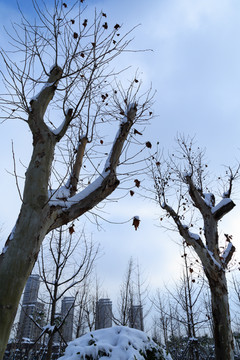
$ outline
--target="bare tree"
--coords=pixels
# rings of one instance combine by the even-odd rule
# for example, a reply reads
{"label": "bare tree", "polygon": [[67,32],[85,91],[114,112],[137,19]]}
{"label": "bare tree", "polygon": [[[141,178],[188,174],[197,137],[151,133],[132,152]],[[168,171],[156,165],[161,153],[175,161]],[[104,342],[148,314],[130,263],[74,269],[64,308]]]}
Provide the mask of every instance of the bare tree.
{"label": "bare tree", "polygon": [[[117,316],[113,318],[114,322],[121,325],[133,327],[136,325],[136,319],[140,317],[140,321],[141,323],[137,325],[143,330],[144,326],[144,318],[149,314],[149,310],[144,309],[144,315],[143,312],[143,308],[146,304],[146,301],[148,297],[148,287],[145,279],[142,279],[142,275],[140,270],[140,266],[134,262],[133,258],[131,257],[128,263],[127,267],[122,284],[120,286],[120,293],[118,299],[118,306],[117,310],[118,314]],[[135,307],[136,311],[133,311]],[[139,310],[142,313],[138,313]]]}
{"label": "bare tree", "polygon": [[[65,229],[61,228],[52,232],[48,243],[49,247],[48,251],[44,250],[44,247],[41,248],[41,255],[38,263],[40,276],[48,294],[49,302],[49,326],[45,328],[45,332],[47,332],[49,336],[46,359],[51,359],[54,334],[59,333],[60,335],[60,329],[64,327],[63,320],[56,324],[56,314],[58,310],[59,302],[64,296],[70,292],[76,298],[82,283],[84,283],[89,276],[91,272],[98,253],[98,248],[94,248],[92,241],[87,241],[84,232],[80,235],[74,236],[74,233],[69,234],[69,229]],[[50,253],[50,257],[48,256],[48,252]],[[79,255],[76,257],[76,252]]]}
{"label": "bare tree", "polygon": [[97,275],[89,277],[91,278],[85,280],[82,288],[80,289],[76,303],[76,308],[78,312],[77,320],[76,325],[76,339],[87,332],[91,331],[95,328],[96,320],[96,305],[98,300],[102,297],[102,293],[100,289],[100,284],[99,279]]}
{"label": "bare tree", "polygon": [[118,308],[119,318],[114,320],[119,324],[124,326],[128,326],[129,322],[129,310],[134,301],[133,298],[134,294],[132,293],[134,292],[133,287],[133,279],[134,265],[133,260],[134,259],[130,258],[124,278],[122,283],[120,286],[120,295],[118,301]]}
{"label": "bare tree", "polygon": [[168,341],[170,330],[170,323],[173,319],[169,316],[170,304],[169,300],[163,292],[159,289],[157,289],[156,294],[153,300],[152,300],[156,313],[157,313],[154,318],[155,334],[156,332],[155,336],[159,337],[157,334],[160,332],[160,340],[161,342],[165,347],[168,353],[169,350],[168,347]]}
{"label": "bare tree", "polygon": [[[185,139],[182,137],[177,138],[178,148],[176,152],[169,156],[168,160],[164,160],[163,157],[154,158],[152,162],[152,175],[154,182],[156,200],[161,207],[165,212],[168,218],[172,219],[179,233],[183,238],[188,246],[193,247],[202,264],[204,272],[208,280],[211,293],[211,300],[214,329],[215,349],[216,359],[221,360],[233,360],[233,340],[229,310],[228,291],[226,277],[226,270],[235,250],[231,240],[231,236],[227,235],[225,248],[221,251],[218,229],[218,222],[228,213],[234,208],[235,204],[230,198],[232,191],[233,182],[238,177],[238,167],[235,172],[230,168],[227,169],[227,181],[225,185],[225,190],[218,203],[216,203],[215,196],[210,192],[206,183],[207,179],[206,172],[207,166],[204,162],[203,152],[198,148],[195,150],[192,140]],[[190,210],[194,209],[203,224],[194,221],[193,214]],[[198,224],[197,233],[189,230]]]}
{"label": "bare tree", "polygon": [[[178,309],[178,314],[176,319],[184,326],[188,341],[184,350],[185,357],[190,360],[198,360],[200,357],[198,335],[199,337],[198,330],[205,324],[207,320],[206,318],[202,318],[203,312],[201,309],[202,307],[202,302],[200,296],[202,293],[204,285],[204,280],[201,276],[200,279],[197,283],[195,274],[196,270],[194,266],[193,262],[189,262],[188,257],[189,255],[186,250],[187,246],[186,243],[183,243],[183,255],[182,255],[184,263],[182,276],[179,281],[176,285],[173,292],[168,289],[169,294],[176,304],[176,308]],[[198,278],[201,275],[197,275]]]}
{"label": "bare tree", "polygon": [[[52,5],[32,0],[36,19],[32,20],[27,19],[22,12],[22,22],[13,25],[12,31],[8,33],[12,47],[9,51],[1,49],[1,55],[5,65],[5,71],[1,73],[6,90],[0,97],[3,120],[12,119],[20,119],[26,123],[32,133],[33,147],[31,159],[25,175],[24,192],[20,193],[22,204],[16,224],[5,244],[0,260],[0,358],[2,357],[25,283],[36,261],[41,244],[46,234],[55,229],[70,222],[89,211],[111,194],[119,185],[121,178],[129,179],[131,173],[122,169],[120,175],[117,171],[118,166],[126,164],[129,157],[133,163],[135,156],[147,145],[135,141],[142,146],[135,151],[128,151],[133,139],[140,135],[133,128],[134,124],[145,124],[149,116],[150,97],[148,92],[141,100],[138,95],[141,82],[134,77],[126,92],[116,79],[119,71],[110,70],[110,63],[126,50],[129,43],[127,34],[121,35],[121,26],[116,24],[110,28],[104,12],[95,15],[93,22],[83,17],[83,0],[78,0],[69,8],[67,4],[59,0],[55,0]],[[110,139],[115,124],[117,133]],[[120,158],[124,151],[126,157]]]}
{"label": "bare tree", "polygon": [[[162,334],[162,339],[167,351],[170,351],[172,356],[177,358],[183,356],[187,359],[192,360],[197,360],[201,358],[200,352],[199,331],[202,330],[203,326],[205,327],[208,320],[205,316],[202,306],[203,302],[202,295],[205,282],[199,271],[198,267],[194,266],[194,262],[188,259],[189,254],[186,250],[187,246],[183,243],[183,270],[182,275],[178,281],[174,282],[174,285],[170,288],[165,285],[163,290],[158,289],[155,296],[152,301],[156,312],[155,321]],[[179,347],[177,346],[177,342],[179,343]],[[171,348],[168,347],[171,343]]]}
{"label": "bare tree", "polygon": [[86,325],[85,322],[85,310],[87,306],[89,295],[90,290],[89,287],[89,279],[85,279],[81,288],[79,292],[76,306],[78,313],[76,319],[75,325],[76,329],[76,338],[77,338],[84,334]]}
{"label": "bare tree", "polygon": [[[236,273],[232,275],[231,284],[231,292],[232,298],[231,296],[232,304],[233,305],[231,309],[232,311],[232,322],[235,329],[235,331],[239,333],[240,325],[239,311],[240,303],[240,286],[239,275],[236,275]],[[239,272],[239,267],[238,270]]]}

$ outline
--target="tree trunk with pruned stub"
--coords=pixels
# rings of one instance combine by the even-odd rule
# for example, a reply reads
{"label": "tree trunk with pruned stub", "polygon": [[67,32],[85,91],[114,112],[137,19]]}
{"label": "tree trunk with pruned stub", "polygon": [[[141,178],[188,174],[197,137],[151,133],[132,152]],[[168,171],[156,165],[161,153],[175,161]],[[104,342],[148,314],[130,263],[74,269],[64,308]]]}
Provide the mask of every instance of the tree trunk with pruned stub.
{"label": "tree trunk with pruned stub", "polygon": [[[120,183],[119,175],[116,170],[121,163],[120,158],[125,149],[126,141],[130,144],[130,133],[134,124],[147,124],[151,99],[149,92],[142,104],[138,103],[139,82],[134,78],[125,93],[121,85],[116,84],[117,91],[112,88],[113,76],[117,76],[109,68],[109,63],[123,52],[129,43],[125,35],[120,36],[118,23],[109,31],[104,12],[96,13],[91,27],[86,19],[82,25],[82,9],[75,10],[74,6],[69,10],[58,1],[52,8],[53,13],[41,9],[40,4],[33,0],[34,9],[37,14],[38,21],[33,25],[23,16],[22,24],[23,38],[21,31],[15,45],[24,57],[20,65],[12,61],[8,53],[2,49],[1,54],[7,70],[7,76],[2,73],[8,96],[0,99],[8,118],[25,120],[32,134],[32,156],[26,172],[21,208],[14,228],[8,238],[0,257],[0,359],[2,359],[23,289],[37,259],[41,244],[49,232],[76,219],[89,211],[113,193]],[[107,153],[98,148],[102,143],[101,136],[111,136],[107,128],[104,135],[103,130],[112,121],[116,125],[116,136],[106,143]],[[61,178],[53,172],[58,148],[63,160],[59,166],[65,166],[61,173],[65,173]],[[58,127],[54,125],[55,118],[50,118],[50,108],[63,118],[62,124]],[[93,168],[89,176],[83,171],[85,160]],[[39,84],[43,89],[29,101],[28,96],[33,96]],[[35,73],[36,62],[41,70],[38,77]],[[45,65],[51,62],[54,64],[49,71]],[[77,21],[79,32],[76,33],[73,26]],[[56,189],[52,191],[51,184],[55,181]],[[142,133],[132,131],[133,135]],[[110,103],[104,103],[107,97]],[[124,163],[129,159],[125,156]],[[75,3],[82,6],[80,1]],[[15,109],[10,112],[9,107]]]}
{"label": "tree trunk with pruned stub", "polygon": [[[224,271],[218,275],[217,282],[213,279],[209,280],[211,296],[212,313],[214,326],[215,353],[216,359],[222,360],[227,359],[234,359],[234,352],[233,354],[234,346],[233,337],[231,327],[231,323],[229,307],[228,292],[226,278]],[[223,343],[225,348],[223,353]]]}
{"label": "tree trunk with pruned stub", "polygon": [[[32,113],[29,118],[29,126],[33,133],[33,154],[26,175],[22,206],[16,224],[5,245],[4,251],[0,256],[0,332],[1,353],[3,354],[15,316],[20,298],[27,279],[30,274],[37,259],[41,244],[44,238],[48,232],[62,225],[67,224],[91,209],[107,197],[115,190],[119,183],[116,174],[116,168],[125,141],[128,135],[135,118],[136,111],[136,107],[128,109],[128,121],[120,126],[120,130],[112,147],[112,151],[108,161],[108,169],[105,168],[94,184],[90,184],[89,192],[78,201],[78,193],[67,200],[70,202],[65,201],[61,201],[55,205],[53,200],[49,199],[48,187],[55,146],[60,137],[60,134],[55,135],[48,129],[42,119],[43,109],[51,99],[53,93],[49,92],[49,96],[45,96],[45,100],[37,101],[32,104]],[[48,80],[51,83],[56,78]],[[57,74],[61,73],[58,69]]]}
{"label": "tree trunk with pruned stub", "polygon": [[[215,347],[215,355],[217,360],[234,360],[234,347],[229,307],[228,291],[226,277],[226,270],[228,265],[232,258],[235,248],[231,241],[232,237],[226,234],[226,245],[224,250],[220,251],[218,228],[218,224],[219,220],[233,209],[235,205],[230,198],[232,188],[232,184],[238,175],[239,166],[234,174],[229,168],[228,186],[228,190],[224,192],[220,201],[215,205],[215,196],[211,193],[203,193],[204,168],[201,151],[197,155],[192,148],[192,143],[187,144],[183,138],[179,138],[178,143],[185,162],[185,168],[190,170],[183,173],[179,167],[173,162],[167,162],[167,171],[159,161],[151,167],[158,201],[160,205],[174,222],[180,234],[187,245],[193,247],[201,262],[210,287]],[[181,212],[182,204],[185,211],[188,204],[198,210],[203,223],[203,230],[199,234],[191,232],[189,228],[193,227],[192,220],[189,226],[184,224],[185,215]],[[168,203],[167,193],[169,186],[169,182],[178,179],[177,184],[186,185],[186,193],[183,195],[181,186],[180,190],[178,209],[176,212]],[[187,192],[189,198],[185,197]]]}

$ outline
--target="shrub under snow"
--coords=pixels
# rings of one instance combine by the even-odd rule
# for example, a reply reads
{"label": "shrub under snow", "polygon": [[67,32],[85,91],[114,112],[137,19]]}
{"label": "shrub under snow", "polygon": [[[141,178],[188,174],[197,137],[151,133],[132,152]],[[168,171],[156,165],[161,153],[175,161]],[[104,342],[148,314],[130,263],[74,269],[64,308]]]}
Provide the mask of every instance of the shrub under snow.
{"label": "shrub under snow", "polygon": [[91,332],[69,343],[65,351],[65,355],[58,360],[110,360],[108,359],[117,360],[142,360],[146,359],[151,360],[170,360],[172,359],[170,355],[166,355],[165,351],[144,333],[145,332],[123,326],[118,326],[110,328],[102,329]]}

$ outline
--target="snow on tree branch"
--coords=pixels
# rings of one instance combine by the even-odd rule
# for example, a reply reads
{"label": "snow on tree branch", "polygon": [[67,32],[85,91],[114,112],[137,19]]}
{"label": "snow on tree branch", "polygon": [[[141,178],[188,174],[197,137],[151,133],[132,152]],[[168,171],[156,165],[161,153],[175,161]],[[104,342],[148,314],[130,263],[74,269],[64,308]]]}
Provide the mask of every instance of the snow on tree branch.
{"label": "snow on tree branch", "polygon": [[[134,157],[127,152],[133,138],[128,136],[133,124],[138,121],[142,124],[151,118],[151,90],[139,96],[139,80],[135,79],[126,90],[121,85],[116,89],[112,87],[114,80],[119,84],[118,74],[122,73],[121,61],[111,67],[112,61],[126,51],[131,39],[127,39],[131,31],[125,34],[118,30],[120,25],[108,27],[102,12],[88,19],[88,24],[82,22],[84,9],[81,5],[82,1],[76,2],[66,10],[62,2],[56,1],[48,10],[44,1],[34,1],[32,2],[34,14],[28,16],[21,12],[21,22],[13,26],[12,31],[6,33],[11,37],[6,50],[0,49],[5,71],[1,70],[6,91],[0,96],[2,113],[5,120],[9,118],[27,121],[33,136],[32,153],[29,164],[26,170],[22,203],[16,223],[15,231],[5,245],[5,253],[0,254],[0,276],[1,280],[0,293],[0,359],[7,343],[18,305],[27,277],[31,272],[37,259],[42,242],[48,232],[64,224],[69,223],[97,205],[113,192],[119,184],[116,171],[122,152],[126,153],[123,164]],[[104,152],[98,148],[101,135],[109,135],[112,124],[119,120],[119,112],[122,108],[122,104],[129,104],[114,141],[110,139],[111,149],[104,167],[99,171]],[[90,171],[86,170],[88,186],[82,191],[78,185],[84,152]],[[85,135],[89,146],[86,152],[82,141],[78,143]],[[55,124],[60,119],[64,120],[58,128]],[[118,176],[127,177],[128,173],[123,173]],[[49,71],[48,64],[55,64]],[[144,98],[142,105],[137,102]],[[50,186],[57,189],[48,191]],[[89,184],[90,178],[96,180]],[[12,56],[17,51],[17,58]],[[135,151],[136,156],[142,152]],[[56,144],[62,139],[61,145]]]}
{"label": "snow on tree branch", "polygon": [[174,209],[165,203],[160,206],[171,216],[177,226],[179,233],[184,239],[188,245],[193,246],[197,254],[201,260],[203,265],[204,266],[208,266],[213,268],[214,269],[221,270],[222,268],[221,264],[216,261],[211,251],[210,252],[204,244],[200,236],[189,231],[188,226],[182,224],[178,215],[174,210]]}
{"label": "snow on tree branch", "polygon": [[[74,219],[91,209],[101,201],[112,193],[119,184],[116,174],[116,171],[125,141],[131,128],[134,123],[137,111],[137,104],[133,104],[127,108],[126,118],[121,122],[116,136],[102,172],[96,179],[83,190],[77,193],[73,192],[71,193],[68,182],[67,186],[63,186],[54,192],[50,192],[49,205],[58,208],[58,218],[50,228],[49,231],[63,224],[68,219]],[[85,144],[81,150],[82,152],[79,156],[79,161],[77,158],[78,165],[76,162],[76,175],[79,175],[81,158],[83,155]],[[65,214],[61,220],[61,208]],[[74,183],[75,188],[77,186],[75,179]],[[70,184],[74,180],[70,178]],[[72,197],[71,194],[75,194]]]}
{"label": "snow on tree branch", "polygon": [[222,270],[222,265],[214,258],[213,253],[209,250],[207,248],[207,253],[210,257],[213,264],[217,266],[216,267],[219,269],[217,270]]}
{"label": "snow on tree branch", "polygon": [[235,203],[229,198],[223,198],[218,204],[211,209],[212,214],[216,220],[219,220],[225,215],[229,212],[235,207]]}
{"label": "snow on tree branch", "polygon": [[188,226],[184,225],[180,220],[179,216],[172,207],[171,207],[165,203],[164,202],[161,206],[163,209],[167,211],[167,212],[171,217],[174,221],[178,228],[180,234],[185,240],[188,244],[193,246],[194,247],[195,247],[197,243],[199,246],[204,247],[204,245],[199,235],[193,233],[189,231]]}
{"label": "snow on tree branch", "polygon": [[57,136],[56,137],[57,141],[60,141],[61,139],[65,134],[67,130],[72,119],[73,109],[71,108],[67,109],[67,110],[65,118],[60,126],[56,129],[52,130],[52,133]]}
{"label": "snow on tree branch", "polygon": [[235,251],[235,249],[234,245],[230,242],[229,242],[226,249],[224,251],[222,255],[221,254],[221,259],[225,267],[227,267],[227,266],[231,260],[233,255]]}
{"label": "snow on tree branch", "polygon": [[[175,224],[179,234],[183,237],[187,245],[192,245],[201,262],[203,270],[208,281],[211,294],[211,301],[214,331],[215,349],[215,355],[216,359],[231,359],[234,357],[233,352],[233,340],[230,317],[227,282],[225,269],[231,260],[235,249],[231,242],[231,236],[225,234],[226,238],[229,243],[225,250],[221,254],[221,247],[219,243],[218,221],[226,214],[234,208],[235,204],[230,198],[233,182],[238,175],[239,165],[235,173],[229,168],[226,172],[228,179],[227,189],[224,193],[222,200],[215,206],[215,196],[209,190],[209,181],[206,183],[207,177],[205,171],[208,165],[202,162],[202,152],[198,146],[195,151],[192,141],[186,141],[183,136],[177,139],[178,147],[174,153],[170,153],[167,160],[164,160],[161,152],[161,157],[153,157],[152,166],[152,175],[154,183],[154,189],[155,200],[159,202],[160,206],[167,211],[167,218],[171,217]],[[188,229],[194,226],[194,222],[198,223],[200,221],[199,233],[204,235],[204,244],[199,235],[190,232]],[[175,211],[167,204],[170,199],[177,210]],[[189,220],[189,227],[182,224],[183,219]]]}
{"label": "snow on tree branch", "polygon": [[214,194],[210,193],[205,193],[203,194],[204,200],[205,202],[208,207],[213,208],[211,207],[215,206],[215,198]]}
{"label": "snow on tree branch", "polygon": [[185,178],[185,180],[189,187],[189,194],[195,206],[199,209],[201,213],[208,211],[209,206],[208,205],[202,197],[201,194],[195,185],[192,179],[192,176],[188,175],[186,175]]}
{"label": "snow on tree branch", "polygon": [[58,83],[61,78],[62,74],[62,70],[59,66],[55,66],[51,71],[47,83],[46,83],[38,94],[30,100],[31,112],[34,116],[35,112],[39,118],[42,120],[49,103],[52,99],[54,95]]}

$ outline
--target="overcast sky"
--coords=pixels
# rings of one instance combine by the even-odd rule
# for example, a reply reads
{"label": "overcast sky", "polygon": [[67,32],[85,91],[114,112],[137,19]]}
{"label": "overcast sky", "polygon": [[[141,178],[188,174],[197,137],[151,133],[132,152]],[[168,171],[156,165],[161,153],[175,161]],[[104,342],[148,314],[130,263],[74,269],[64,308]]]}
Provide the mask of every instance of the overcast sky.
{"label": "overcast sky", "polygon": [[[155,116],[144,136],[154,144],[157,140],[165,149],[171,149],[174,145],[174,138],[178,132],[193,136],[201,147],[206,147],[207,155],[212,173],[217,174],[223,171],[222,164],[233,164],[239,159],[240,131],[240,7],[239,0],[124,0],[120,1],[110,0],[85,0],[86,5],[93,9],[103,10],[114,21],[123,24],[126,30],[141,24],[134,32],[133,49],[150,49],[154,51],[130,54],[123,59],[123,65],[131,65],[133,73],[138,68],[146,87],[151,85],[157,91],[153,108]],[[108,221],[123,222],[138,214],[141,220],[139,231],[135,231],[129,222],[123,225],[112,225],[102,222],[103,228],[101,232],[86,222],[86,230],[93,235],[93,239],[101,244],[104,254],[98,262],[98,273],[110,297],[118,287],[130,256],[137,260],[147,276],[151,285],[157,287],[179,275],[179,268],[181,261],[179,248],[175,243],[176,236],[159,228],[159,209],[148,201],[137,197],[128,198],[106,208]],[[11,140],[13,140],[16,157],[26,164],[29,158],[31,149],[26,145],[31,139],[28,129],[22,124],[5,122],[0,128],[1,141],[0,146],[1,159],[0,166],[1,185],[0,190],[1,205],[0,210],[0,221],[3,225],[2,238],[6,237],[14,225],[20,205],[14,179],[8,172],[12,172],[13,167],[11,151]],[[239,214],[240,210],[239,191],[234,193],[237,206],[223,223],[225,233],[234,234],[234,243],[239,249]],[[0,23],[8,26],[17,16],[16,1],[0,1]],[[29,12],[29,0],[21,1],[24,11]],[[6,43],[4,32],[0,31],[1,45]]]}

